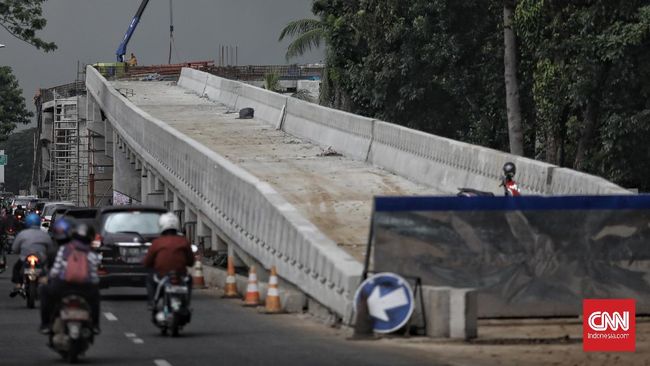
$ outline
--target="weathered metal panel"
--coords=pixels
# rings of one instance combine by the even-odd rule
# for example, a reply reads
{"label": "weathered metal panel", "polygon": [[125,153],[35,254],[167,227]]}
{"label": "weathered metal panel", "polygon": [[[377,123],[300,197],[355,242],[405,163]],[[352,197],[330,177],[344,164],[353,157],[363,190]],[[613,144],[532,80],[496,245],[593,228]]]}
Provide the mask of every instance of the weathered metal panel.
{"label": "weathered metal panel", "polygon": [[635,298],[638,313],[650,313],[650,196],[573,196],[569,197],[497,197],[377,198],[374,225],[373,270],[394,272],[408,276],[420,277],[425,285],[471,288],[479,288],[479,317],[496,317],[577,316],[581,314],[582,298]]}

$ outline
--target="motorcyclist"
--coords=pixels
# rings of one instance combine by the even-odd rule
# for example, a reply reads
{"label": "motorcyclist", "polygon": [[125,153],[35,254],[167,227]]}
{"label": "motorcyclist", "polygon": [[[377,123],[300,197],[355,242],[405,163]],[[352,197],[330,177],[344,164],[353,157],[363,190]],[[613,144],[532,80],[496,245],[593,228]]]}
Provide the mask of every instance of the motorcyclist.
{"label": "motorcyclist", "polygon": [[75,221],[67,217],[63,217],[55,221],[52,230],[52,238],[55,243],[56,250],[48,254],[48,263],[50,267],[53,265],[59,248],[72,240],[72,232],[75,226]]}
{"label": "motorcyclist", "polygon": [[[100,260],[97,254],[91,250],[90,244],[95,234],[93,228],[85,224],[78,224],[71,231],[71,239],[66,241],[62,236],[61,241],[66,242],[58,250],[54,264],[49,273],[47,286],[41,286],[41,322],[40,331],[47,334],[50,330],[50,323],[55,306],[60,302],[61,298],[67,294],[72,293],[82,296],[87,301],[91,308],[93,327],[93,332],[99,335],[99,316],[100,308],[99,279],[97,271]],[[71,256],[77,253],[85,253],[87,273],[82,280],[71,280],[71,263],[75,262],[70,260]]]}
{"label": "motorcyclist", "polygon": [[[161,236],[154,240],[148,250],[143,265],[153,271],[147,279],[147,284],[148,304],[149,308],[153,308],[156,286],[155,275],[162,277],[173,271],[182,276],[187,274],[187,267],[194,265],[194,257],[190,243],[184,236],[179,235],[180,227],[180,223],[178,217],[174,214],[169,212],[160,216],[159,221],[159,225],[161,232]],[[187,285],[191,287],[191,282]]]}
{"label": "motorcyclist", "polygon": [[14,266],[12,276],[12,282],[16,285],[10,294],[10,297],[14,297],[21,292],[23,284],[23,278],[22,271],[24,262],[27,256],[31,254],[36,254],[42,260],[46,260],[47,254],[55,249],[54,245],[48,234],[39,229],[41,220],[39,216],[35,214],[29,214],[25,220],[26,229],[20,232],[16,237],[12,246],[12,253],[19,253],[19,259]]}
{"label": "motorcyclist", "polygon": [[17,205],[16,209],[14,210],[13,215],[17,218],[25,218],[25,211],[22,206],[23,205]]}
{"label": "motorcyclist", "polygon": [[506,162],[503,167],[504,176],[501,184],[504,188],[504,192],[506,196],[520,196],[520,192],[518,187],[514,179],[516,172],[516,167],[514,163],[510,162]]}

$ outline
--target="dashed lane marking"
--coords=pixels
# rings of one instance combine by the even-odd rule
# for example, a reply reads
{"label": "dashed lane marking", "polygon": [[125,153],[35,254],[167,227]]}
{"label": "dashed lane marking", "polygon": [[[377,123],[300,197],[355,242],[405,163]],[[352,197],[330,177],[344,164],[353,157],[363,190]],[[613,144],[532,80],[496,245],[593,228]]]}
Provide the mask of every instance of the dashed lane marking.
{"label": "dashed lane marking", "polygon": [[133,343],[138,344],[143,344],[144,342],[144,340],[140,338],[134,338],[132,339]]}
{"label": "dashed lane marking", "polygon": [[134,333],[124,333],[127,338],[135,338],[136,336],[136,334]]}
{"label": "dashed lane marking", "polygon": [[109,321],[117,321],[118,319],[113,313],[109,312],[105,312],[104,314],[105,318]]}
{"label": "dashed lane marking", "polygon": [[157,366],[173,366],[169,362],[163,359],[156,359],[155,361],[154,359],[154,364]]}

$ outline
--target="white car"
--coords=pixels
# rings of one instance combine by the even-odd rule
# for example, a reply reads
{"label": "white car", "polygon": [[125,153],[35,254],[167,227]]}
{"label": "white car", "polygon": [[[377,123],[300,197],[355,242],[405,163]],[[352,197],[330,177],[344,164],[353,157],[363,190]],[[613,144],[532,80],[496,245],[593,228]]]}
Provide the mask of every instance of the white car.
{"label": "white car", "polygon": [[52,216],[56,209],[60,207],[73,207],[76,205],[72,202],[68,201],[57,201],[53,202],[48,202],[44,205],[42,215],[41,226],[41,230],[45,231],[47,232],[51,223]]}

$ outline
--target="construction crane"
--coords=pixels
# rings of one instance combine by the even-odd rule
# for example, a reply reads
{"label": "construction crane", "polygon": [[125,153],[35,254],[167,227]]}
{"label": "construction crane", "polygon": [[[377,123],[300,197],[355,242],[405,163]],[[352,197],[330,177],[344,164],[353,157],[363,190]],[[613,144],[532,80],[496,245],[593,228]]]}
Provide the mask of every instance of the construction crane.
{"label": "construction crane", "polygon": [[149,0],[143,0],[140,5],[127,30],[124,36],[123,40],[119,46],[116,50],[117,62],[124,62],[124,57],[126,53],[126,49],[131,38],[141,18],[141,17],[149,2]]}

